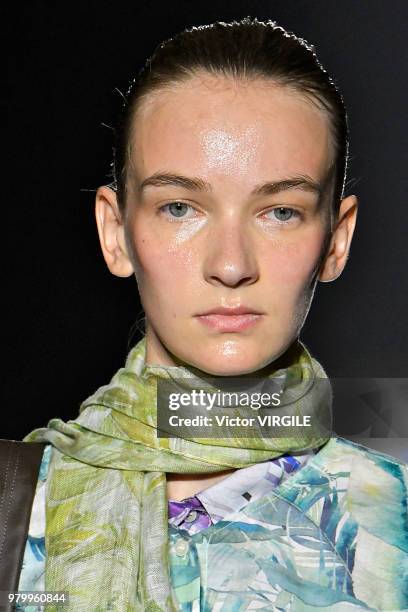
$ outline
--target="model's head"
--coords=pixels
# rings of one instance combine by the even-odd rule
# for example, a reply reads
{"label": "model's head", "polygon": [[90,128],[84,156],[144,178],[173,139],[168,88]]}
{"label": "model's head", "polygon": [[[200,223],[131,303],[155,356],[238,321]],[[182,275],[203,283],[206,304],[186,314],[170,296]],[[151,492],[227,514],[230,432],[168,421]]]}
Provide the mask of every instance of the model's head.
{"label": "model's head", "polygon": [[[346,262],[356,219],[357,203],[355,196],[344,197],[348,147],[347,121],[341,95],[316,58],[311,46],[272,23],[246,19],[228,24],[218,23],[185,31],[159,46],[130,88],[116,135],[113,185],[99,188],[96,199],[96,216],[103,253],[110,271],[117,276],[135,275],[146,318],[147,361],[151,363],[191,365],[206,372],[223,376],[255,373],[282,355],[298,336],[309,309],[317,281],[337,279]],[[243,317],[202,316],[216,308],[240,308],[254,314]]]}

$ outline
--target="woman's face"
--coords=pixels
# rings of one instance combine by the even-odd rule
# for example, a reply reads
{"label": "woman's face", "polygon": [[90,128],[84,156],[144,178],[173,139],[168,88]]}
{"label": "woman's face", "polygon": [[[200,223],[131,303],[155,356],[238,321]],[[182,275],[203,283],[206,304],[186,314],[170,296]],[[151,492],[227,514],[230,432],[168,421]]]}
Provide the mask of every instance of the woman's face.
{"label": "woman's face", "polygon": [[[126,243],[146,316],[147,362],[170,365],[189,364],[211,374],[228,376],[256,372],[280,356],[297,337],[308,312],[322,259],[322,252],[330,227],[330,207],[333,183],[328,178],[334,158],[328,119],[325,114],[299,94],[287,88],[263,81],[247,84],[220,77],[201,75],[150,96],[138,110],[131,139],[131,161],[127,179]],[[204,315],[215,308],[239,308],[254,314],[222,314]]]}

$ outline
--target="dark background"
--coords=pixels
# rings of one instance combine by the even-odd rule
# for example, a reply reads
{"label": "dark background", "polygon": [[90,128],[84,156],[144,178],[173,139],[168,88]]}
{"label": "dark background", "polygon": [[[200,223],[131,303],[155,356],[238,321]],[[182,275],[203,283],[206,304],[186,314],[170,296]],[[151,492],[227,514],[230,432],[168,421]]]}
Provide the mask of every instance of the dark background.
{"label": "dark background", "polygon": [[111,277],[100,253],[93,213],[94,189],[109,180],[112,140],[111,126],[122,101],[115,87],[122,91],[157,44],[186,26],[249,16],[273,20],[316,45],[318,56],[343,91],[350,119],[351,155],[348,194],[356,192],[360,201],[358,224],[347,269],[335,283],[320,284],[301,337],[332,377],[407,377],[407,232],[408,228],[407,173],[407,40],[408,2],[393,0],[282,0],[155,3],[118,1],[112,2],[54,3],[33,1],[2,10],[6,67],[3,73],[2,118],[2,193],[3,229],[2,301],[6,308],[3,315],[2,426],[0,437],[20,439],[33,428],[45,425],[51,417],[76,418],[80,402],[103,383],[123,364],[130,340],[132,346],[141,336],[128,337],[140,311],[135,280]]}

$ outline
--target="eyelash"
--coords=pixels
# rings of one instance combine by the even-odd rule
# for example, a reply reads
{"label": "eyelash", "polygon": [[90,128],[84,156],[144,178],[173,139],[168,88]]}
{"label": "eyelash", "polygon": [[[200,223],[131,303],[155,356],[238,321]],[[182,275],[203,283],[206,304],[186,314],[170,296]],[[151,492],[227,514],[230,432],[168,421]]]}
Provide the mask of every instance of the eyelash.
{"label": "eyelash", "polygon": [[[271,209],[264,214],[280,209],[287,211],[291,211],[292,215],[289,219],[285,221],[280,220],[275,217],[274,221],[278,223],[283,225],[288,223],[293,219],[297,219],[302,218],[302,213],[294,208],[289,206],[276,206]],[[175,202],[170,202],[162,206],[158,209],[160,213],[164,215],[171,222],[179,222],[179,220],[183,221],[186,217],[175,217],[167,216],[164,211],[167,210],[168,212],[171,205],[177,204],[181,204],[191,209],[191,210],[195,210],[193,206],[184,202],[180,201],[173,201]],[[187,218],[189,220],[192,218]],[[267,220],[272,220],[271,218]]]}
{"label": "eyelash", "polygon": [[[164,215],[164,210],[169,210],[169,207],[175,204],[181,204],[188,207],[193,210],[195,209],[191,206],[191,205],[181,201],[173,201],[175,202],[171,202],[164,205],[159,208],[159,212]],[[183,220],[183,217],[169,217],[165,215],[168,220],[172,222],[178,222],[178,218],[179,219]]]}

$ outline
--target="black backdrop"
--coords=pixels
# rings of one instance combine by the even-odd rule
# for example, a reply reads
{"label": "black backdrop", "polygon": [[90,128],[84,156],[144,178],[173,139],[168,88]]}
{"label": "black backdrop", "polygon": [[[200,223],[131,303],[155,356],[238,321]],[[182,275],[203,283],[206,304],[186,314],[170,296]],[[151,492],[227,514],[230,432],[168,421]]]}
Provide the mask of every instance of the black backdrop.
{"label": "black backdrop", "polygon": [[[2,301],[6,308],[3,316],[2,421],[1,437],[19,439],[35,427],[44,425],[52,417],[75,418],[81,400],[110,378],[126,357],[130,331],[140,311],[134,279],[117,279],[109,274],[100,253],[93,214],[94,189],[108,180],[112,141],[109,127],[121,102],[117,89],[125,90],[129,80],[157,43],[186,26],[250,16],[273,19],[315,45],[320,59],[343,91],[350,119],[351,137],[351,168],[347,193],[356,193],[361,201],[358,224],[347,268],[337,282],[319,285],[302,336],[331,377],[407,377],[407,232],[408,228],[407,173],[407,41],[408,3],[404,0],[286,0],[184,1],[160,3],[115,0],[111,2],[53,3],[33,1],[2,10],[5,39],[2,108],[2,195],[3,229]],[[132,344],[140,337],[133,334]]]}

